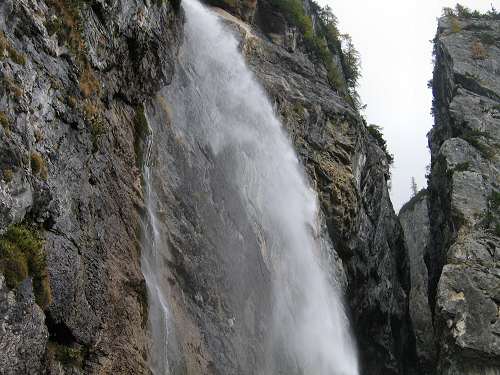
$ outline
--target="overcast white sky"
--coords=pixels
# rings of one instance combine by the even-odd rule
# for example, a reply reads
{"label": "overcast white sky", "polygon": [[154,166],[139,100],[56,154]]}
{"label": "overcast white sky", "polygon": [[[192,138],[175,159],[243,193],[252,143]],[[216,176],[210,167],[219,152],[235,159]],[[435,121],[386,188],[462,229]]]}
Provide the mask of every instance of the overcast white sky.
{"label": "overcast white sky", "polygon": [[[365,113],[368,123],[374,123],[383,127],[390,151],[396,157],[392,173],[392,188],[391,195],[396,212],[410,197],[410,180],[413,175],[416,179],[419,189],[426,186],[425,168],[430,161],[426,135],[434,122],[430,114],[432,98],[431,92],[427,87],[428,80],[432,78],[432,46],[430,42],[434,37],[437,26],[437,18],[445,6],[453,7],[457,1],[435,0],[317,0],[320,5],[329,5],[338,18],[340,31],[351,34],[355,45],[361,55],[363,76],[360,82],[359,92],[363,102],[368,105]],[[483,11],[491,9],[491,4],[500,10],[500,0],[461,0],[460,4]]]}

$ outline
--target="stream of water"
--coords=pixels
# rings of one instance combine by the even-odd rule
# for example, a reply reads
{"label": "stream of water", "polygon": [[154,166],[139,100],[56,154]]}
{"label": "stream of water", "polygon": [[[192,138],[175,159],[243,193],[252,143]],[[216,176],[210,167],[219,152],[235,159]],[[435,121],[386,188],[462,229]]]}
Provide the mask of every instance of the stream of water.
{"label": "stream of water", "polygon": [[[238,48],[238,41],[216,15],[195,0],[182,0],[186,14],[185,37],[175,81],[166,90],[166,99],[172,105],[172,125],[199,142],[210,146],[215,155],[223,152],[235,167],[233,178],[245,207],[245,214],[264,234],[266,252],[264,256],[272,278],[273,323],[269,339],[274,349],[267,355],[280,357],[279,361],[269,357],[266,375],[276,373],[278,364],[297,373],[315,375],[358,375],[358,367],[355,347],[337,286],[327,275],[334,272],[322,268],[317,198],[307,182],[293,148],[282,128],[265,93],[247,66]],[[169,374],[167,357],[168,319],[169,313],[163,290],[157,280],[159,263],[157,257],[159,237],[152,199],[149,164],[147,157],[144,174],[148,215],[148,223],[142,264],[149,291],[150,303],[150,325],[153,338],[151,365],[154,374]]]}

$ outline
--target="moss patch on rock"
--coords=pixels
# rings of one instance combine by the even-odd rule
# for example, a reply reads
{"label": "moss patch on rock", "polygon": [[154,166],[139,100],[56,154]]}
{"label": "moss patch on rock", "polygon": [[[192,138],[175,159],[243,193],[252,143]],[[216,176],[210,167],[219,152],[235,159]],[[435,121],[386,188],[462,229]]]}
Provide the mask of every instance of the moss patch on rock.
{"label": "moss patch on rock", "polygon": [[73,367],[82,368],[87,351],[85,347],[79,345],[71,346],[60,344],[53,342],[49,342],[47,348],[47,353],[49,358],[58,362],[65,366],[69,366]]}
{"label": "moss patch on rock", "polygon": [[0,31],[0,60],[2,60],[6,54],[10,57],[13,62],[19,65],[26,65],[26,56],[22,53],[16,50],[7,39],[3,31]]}
{"label": "moss patch on rock", "polygon": [[14,289],[18,287],[20,283],[28,277],[32,277],[36,303],[44,310],[51,303],[51,295],[46,264],[46,257],[43,248],[44,241],[40,237],[38,230],[26,224],[16,224],[10,226],[4,234],[0,236],[0,271],[5,277],[8,288]]}

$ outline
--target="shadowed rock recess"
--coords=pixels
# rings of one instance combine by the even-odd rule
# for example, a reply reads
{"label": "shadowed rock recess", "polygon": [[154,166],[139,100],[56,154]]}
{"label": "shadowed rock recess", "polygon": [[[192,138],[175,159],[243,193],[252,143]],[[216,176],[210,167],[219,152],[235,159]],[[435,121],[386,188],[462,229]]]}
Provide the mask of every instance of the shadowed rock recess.
{"label": "shadowed rock recess", "polygon": [[[148,293],[141,269],[141,241],[148,209],[154,215],[166,252],[159,258],[168,307],[167,364],[171,374],[259,374],[271,344],[264,339],[271,320],[271,279],[266,256],[266,240],[256,223],[240,217],[244,207],[224,165],[226,156],[181,134],[173,125],[172,88],[182,87],[182,61],[185,16],[180,2],[173,0],[5,0],[0,3],[0,374],[150,374],[151,338],[148,329]],[[359,114],[346,87],[349,78],[340,44],[329,44],[329,57],[311,51],[309,30],[318,35],[320,11],[312,2],[296,0],[313,29],[297,25],[279,0],[209,0],[223,23],[238,39],[241,52],[268,97],[296,151],[309,183],[318,195],[322,228],[330,263],[324,265],[344,287],[346,308],[357,342],[361,375],[462,374],[500,375],[500,210],[499,149],[500,137],[499,20],[446,17],[439,21],[434,82],[436,124],[429,135],[432,163],[428,189],[418,194],[396,216],[388,194],[390,159]],[[156,204],[146,209],[142,163],[148,159]],[[285,358],[276,373],[294,375]]]}

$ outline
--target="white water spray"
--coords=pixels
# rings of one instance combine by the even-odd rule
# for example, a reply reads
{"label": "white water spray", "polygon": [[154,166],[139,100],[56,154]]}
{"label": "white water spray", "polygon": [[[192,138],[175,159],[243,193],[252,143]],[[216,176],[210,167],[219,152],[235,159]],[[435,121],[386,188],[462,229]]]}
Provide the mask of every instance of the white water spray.
{"label": "white water spray", "polygon": [[162,272],[162,263],[161,254],[165,243],[162,238],[159,228],[155,205],[156,199],[152,185],[151,166],[151,144],[154,134],[150,134],[146,140],[145,155],[143,169],[143,176],[147,214],[144,218],[142,230],[143,238],[143,245],[141,262],[141,266],[148,290],[148,303],[149,307],[148,318],[148,323],[152,341],[149,353],[150,369],[154,375],[169,375],[168,350],[168,322],[169,314],[168,305],[159,279]]}
{"label": "white water spray", "polygon": [[[251,222],[261,241],[261,251],[273,281],[272,291],[273,311],[272,328],[268,333],[267,343],[270,347],[260,374],[358,375],[356,354],[347,319],[335,283],[330,280],[321,266],[322,250],[319,232],[317,199],[312,189],[307,185],[294,151],[283,131],[264,92],[256,81],[238,50],[238,41],[215,15],[194,0],[183,0],[183,6],[186,13],[185,38],[178,71],[173,83],[163,92],[172,108],[172,127],[192,144],[208,145],[219,162],[227,163],[232,186],[236,186],[245,208],[241,215]],[[169,374],[167,358],[168,310],[161,287],[158,251],[161,240],[153,207],[154,193],[151,189],[149,164],[146,159],[144,174],[148,212],[148,225],[145,229],[147,249],[143,254],[143,271],[148,285],[150,300],[150,324],[153,337],[152,370],[155,375]]]}

